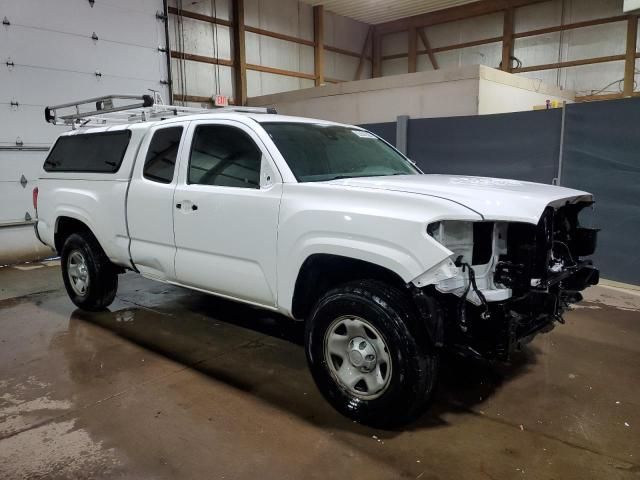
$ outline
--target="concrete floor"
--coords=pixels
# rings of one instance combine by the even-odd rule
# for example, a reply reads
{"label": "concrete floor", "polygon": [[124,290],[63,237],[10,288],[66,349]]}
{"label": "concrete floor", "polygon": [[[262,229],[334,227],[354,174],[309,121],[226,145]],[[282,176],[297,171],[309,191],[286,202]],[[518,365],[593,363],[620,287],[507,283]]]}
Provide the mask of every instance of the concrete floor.
{"label": "concrete floor", "polygon": [[397,478],[446,479],[640,479],[640,295],[598,287],[590,290],[589,301],[567,315],[567,324],[537,339],[509,365],[492,367],[450,360],[444,365],[440,387],[430,413],[401,432],[378,431],[357,425],[335,413],[319,395],[306,368],[299,325],[273,315],[192,292],[147,281],[131,273],[122,277],[118,297],[108,313],[89,314],[76,310],[63,291],[58,264],[0,268],[0,478],[54,478],[362,479]]}

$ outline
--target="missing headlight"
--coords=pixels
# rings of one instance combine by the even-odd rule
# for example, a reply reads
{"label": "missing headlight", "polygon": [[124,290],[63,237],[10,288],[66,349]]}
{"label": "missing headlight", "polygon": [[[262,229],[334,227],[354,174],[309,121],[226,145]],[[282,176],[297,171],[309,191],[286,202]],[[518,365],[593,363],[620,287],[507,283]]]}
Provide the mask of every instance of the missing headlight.
{"label": "missing headlight", "polygon": [[435,222],[427,226],[427,233],[454,253],[456,258],[462,256],[461,261],[472,265],[483,265],[490,262],[493,250],[494,222],[488,222],[443,221],[441,222]]}

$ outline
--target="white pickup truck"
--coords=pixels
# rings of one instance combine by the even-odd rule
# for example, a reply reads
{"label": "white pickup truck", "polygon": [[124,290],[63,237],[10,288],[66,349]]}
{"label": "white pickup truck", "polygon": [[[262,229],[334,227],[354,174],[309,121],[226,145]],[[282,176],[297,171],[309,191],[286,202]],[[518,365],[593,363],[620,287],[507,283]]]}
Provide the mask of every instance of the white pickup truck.
{"label": "white pickup truck", "polygon": [[322,394],[340,412],[367,425],[394,426],[411,420],[424,408],[436,381],[440,352],[445,348],[473,357],[506,360],[511,352],[539,332],[550,331],[569,303],[581,300],[580,290],[598,282],[598,272],[585,257],[594,253],[597,231],[579,226],[578,212],[593,203],[591,194],[566,188],[504,179],[423,174],[411,161],[377,136],[361,128],[319,120],[226,110],[93,128],[79,128],[61,135],[49,152],[34,200],[37,206],[36,236],[61,254],[64,283],[72,302],[86,310],[105,309],[115,298],[119,274],[128,269],[153,279],[268,309],[306,323],[306,352],[312,375]]}

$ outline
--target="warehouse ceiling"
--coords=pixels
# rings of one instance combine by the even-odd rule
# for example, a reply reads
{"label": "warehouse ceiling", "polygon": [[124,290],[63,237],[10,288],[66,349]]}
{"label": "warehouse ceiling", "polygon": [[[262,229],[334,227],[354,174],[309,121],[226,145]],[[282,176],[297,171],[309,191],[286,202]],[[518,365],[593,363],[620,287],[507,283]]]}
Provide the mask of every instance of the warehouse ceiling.
{"label": "warehouse ceiling", "polygon": [[301,0],[305,3],[313,5],[324,5],[325,9],[341,15],[345,16],[370,24],[377,24],[402,18],[475,2],[478,0],[395,0],[391,1],[387,0]]}

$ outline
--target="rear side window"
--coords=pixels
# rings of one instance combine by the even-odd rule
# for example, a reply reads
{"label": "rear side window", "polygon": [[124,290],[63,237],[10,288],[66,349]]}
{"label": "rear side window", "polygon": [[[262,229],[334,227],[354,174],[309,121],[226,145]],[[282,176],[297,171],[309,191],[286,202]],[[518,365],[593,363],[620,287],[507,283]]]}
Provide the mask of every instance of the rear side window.
{"label": "rear side window", "polygon": [[154,181],[168,184],[172,182],[178,150],[183,129],[183,127],[173,127],[161,129],[155,132],[149,146],[145,161],[143,174],[145,178]]}
{"label": "rear side window", "polygon": [[116,173],[120,167],[130,139],[131,133],[128,129],[118,131],[82,134],[59,137],[44,164],[44,170],[50,172],[79,172]]}
{"label": "rear side window", "polygon": [[247,134],[238,128],[222,125],[201,125],[196,128],[191,151],[188,175],[188,184],[198,184],[245,188],[260,188],[261,151]]}

